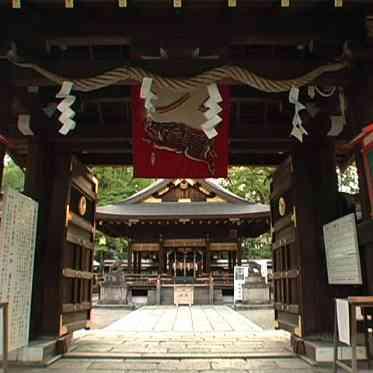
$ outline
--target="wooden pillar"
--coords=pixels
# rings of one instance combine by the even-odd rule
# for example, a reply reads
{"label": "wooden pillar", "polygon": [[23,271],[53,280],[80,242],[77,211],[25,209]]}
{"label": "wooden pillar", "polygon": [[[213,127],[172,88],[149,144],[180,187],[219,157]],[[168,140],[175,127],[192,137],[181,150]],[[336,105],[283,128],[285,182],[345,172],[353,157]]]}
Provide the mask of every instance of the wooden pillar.
{"label": "wooden pillar", "polygon": [[206,238],[206,269],[206,273],[209,273],[210,271],[210,259],[211,261],[210,252],[210,240],[208,235]]}
{"label": "wooden pillar", "polygon": [[320,137],[307,139],[304,143],[295,145],[292,156],[293,177],[296,182],[294,198],[295,211],[294,222],[299,249],[298,260],[301,269],[300,294],[303,305],[303,319],[306,320],[302,331],[303,335],[308,335],[331,332],[333,324],[333,296],[353,295],[353,288],[341,286],[335,287],[328,285],[327,269],[323,237],[323,225],[339,217],[338,204],[338,189],[334,140],[325,136]]}
{"label": "wooden pillar", "polygon": [[133,243],[131,239],[129,239],[128,244],[128,273],[131,273],[133,271],[132,267],[133,263],[132,258],[133,253],[132,250],[132,245]]}
{"label": "wooden pillar", "polygon": [[[363,220],[358,226],[358,230],[363,277],[365,284],[365,289],[367,294],[373,294],[373,221],[370,217],[370,205],[368,189],[362,155],[359,150],[355,154],[356,163],[358,170],[359,180],[360,198]],[[373,96],[373,78],[367,70],[371,67],[361,66],[358,70],[355,80],[355,86],[353,86],[346,92],[348,96],[348,112],[354,135],[357,135],[364,127],[373,122],[373,108],[372,104]]]}
{"label": "wooden pillar", "polygon": [[141,273],[142,267],[142,253],[140,250],[138,253],[138,273]]}
{"label": "wooden pillar", "polygon": [[[59,312],[56,302],[56,298],[51,297],[51,309],[48,307],[44,308],[44,303],[43,301],[45,289],[53,285],[48,282],[54,268],[49,269],[47,258],[55,254],[56,247],[48,253],[48,225],[51,208],[51,198],[56,182],[53,167],[55,160],[55,156],[50,150],[44,139],[35,135],[30,141],[28,145],[28,155],[25,176],[24,194],[39,202],[34,266],[32,299],[31,308],[30,331],[31,340],[43,334],[57,334],[56,327],[51,319],[48,325],[43,321],[45,313],[50,312],[50,316],[44,318],[52,317],[56,323],[56,316]],[[68,179],[68,174],[64,176],[64,180]],[[63,229],[65,222],[64,223],[58,228]],[[61,209],[65,212],[64,205]]]}
{"label": "wooden pillar", "polygon": [[[45,246],[42,255],[39,255],[40,263],[35,263],[37,268],[40,264],[40,271],[41,283],[35,282],[35,286],[42,288],[41,301],[41,309],[40,332],[43,335],[60,336],[61,316],[62,311],[61,306],[63,297],[61,284],[62,282],[62,264],[63,252],[65,249],[65,242],[67,215],[67,207],[70,199],[71,173],[71,154],[52,154],[46,159],[44,158],[50,166],[50,178],[48,181],[49,193],[46,225],[42,227],[39,222],[38,228],[42,230],[40,233],[46,238]],[[42,179],[37,180],[40,183]]]}
{"label": "wooden pillar", "polygon": [[161,274],[166,272],[165,264],[166,258],[165,259],[165,254],[163,246],[163,240],[162,235],[160,235],[159,242],[160,247],[159,250],[159,268],[158,272]]}
{"label": "wooden pillar", "polygon": [[133,256],[133,273],[137,273],[137,252],[135,251],[134,250],[132,254]]}
{"label": "wooden pillar", "polygon": [[6,153],[6,146],[2,144],[0,144],[0,191],[2,191],[2,185],[4,169],[4,160]]}
{"label": "wooden pillar", "polygon": [[196,251],[194,248],[193,253],[193,277],[195,280],[196,276]]}
{"label": "wooden pillar", "polygon": [[186,275],[186,253],[184,248],[183,259],[183,274],[185,278]]}
{"label": "wooden pillar", "polygon": [[207,249],[206,254],[206,273],[209,273],[210,271],[210,263],[211,265],[210,261],[211,259],[210,254],[211,254]]}
{"label": "wooden pillar", "polygon": [[[0,87],[0,134],[6,137],[10,131],[10,127],[14,126],[13,124],[14,120],[12,111],[13,89],[8,79],[11,79],[11,68],[10,64],[4,65],[2,63],[1,68],[2,74],[2,79]],[[0,191],[2,191],[2,186],[4,166],[4,160],[6,153],[6,147],[4,144],[0,144]]]}
{"label": "wooden pillar", "polygon": [[237,265],[240,266],[241,266],[242,260],[241,244],[241,240],[238,240],[237,243]]}
{"label": "wooden pillar", "polygon": [[133,271],[135,273],[137,273],[138,267],[138,260],[137,251],[136,251],[134,252],[133,253],[134,262]]}

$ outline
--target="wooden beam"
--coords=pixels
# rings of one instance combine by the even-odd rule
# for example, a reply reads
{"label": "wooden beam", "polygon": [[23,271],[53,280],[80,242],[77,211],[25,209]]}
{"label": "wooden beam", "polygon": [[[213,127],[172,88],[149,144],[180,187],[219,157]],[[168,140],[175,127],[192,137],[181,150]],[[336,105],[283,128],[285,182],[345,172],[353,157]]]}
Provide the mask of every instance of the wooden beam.
{"label": "wooden beam", "polygon": [[[115,149],[117,146],[123,149],[130,146],[132,142],[132,124],[117,122],[109,122],[102,125],[95,122],[82,122],[78,123],[75,129],[65,136],[58,133],[59,127],[54,127],[51,122],[48,128],[40,127],[40,132],[47,141],[56,145],[69,147],[79,151],[79,147],[85,149],[91,149],[97,146],[98,143],[102,148]],[[230,141],[237,146],[246,147],[248,142],[260,142],[263,146],[267,141],[288,143],[291,129],[291,122],[292,118],[290,115],[288,120],[284,119],[276,120],[266,123],[260,120],[255,122],[244,119],[244,120],[231,123],[231,130]],[[10,124],[10,131],[9,135],[16,146],[20,146],[28,138],[21,135],[17,129],[16,124],[13,120]]]}
{"label": "wooden beam", "polygon": [[76,303],[78,304],[71,303],[67,303],[62,305],[62,313],[69,313],[81,311],[86,311],[91,309],[92,307],[91,303],[87,302],[82,302],[84,303]]}
{"label": "wooden beam", "polygon": [[64,277],[66,278],[77,279],[92,280],[93,276],[94,278],[94,273],[83,271],[74,270],[70,268],[64,268],[62,272]]}
{"label": "wooden beam", "polygon": [[[254,152],[250,154],[236,155],[231,155],[229,163],[232,166],[263,166],[274,167],[279,165],[285,158],[287,154],[255,154]],[[115,166],[133,166],[133,157],[129,154],[119,154],[115,155],[105,154],[82,154],[78,157],[83,163],[92,166],[96,165]]]}
{"label": "wooden beam", "polygon": [[[113,35],[129,36],[133,42],[147,40],[149,44],[159,40],[169,40],[172,34],[175,44],[181,40],[195,41],[199,44],[217,42],[225,45],[227,40],[240,41],[257,44],[268,43],[296,44],[303,41],[318,40],[339,41],[360,38],[364,18],[360,7],[343,9],[308,7],[307,11],[301,11],[296,7],[291,7],[285,11],[279,7],[274,7],[272,1],[260,2],[268,5],[259,9],[240,9],[240,12],[222,12],[221,6],[208,6],[208,11],[199,3],[197,7],[184,7],[181,14],[171,12],[168,0],[163,3],[163,7],[159,7],[157,2],[147,2],[144,6],[136,7],[136,11],[120,12],[112,0],[105,4],[100,4],[87,7],[76,7],[73,12],[54,6],[42,6],[30,8],[23,11],[11,11],[8,6],[1,9],[1,23],[8,27],[7,34],[13,40],[26,40],[31,38],[40,45],[47,39],[64,38],[74,35],[98,35],[102,37]],[[153,34],[149,40],[149,29]],[[104,24],[103,28],[97,26]]]}
{"label": "wooden beam", "polygon": [[83,247],[90,250],[93,250],[95,245],[94,242],[88,240],[83,238],[70,230],[69,228],[67,231],[66,240],[66,241]]}
{"label": "wooden beam", "polygon": [[69,211],[68,219],[69,223],[78,227],[87,232],[92,233],[93,233],[94,229],[94,228],[88,221],[71,211]]}

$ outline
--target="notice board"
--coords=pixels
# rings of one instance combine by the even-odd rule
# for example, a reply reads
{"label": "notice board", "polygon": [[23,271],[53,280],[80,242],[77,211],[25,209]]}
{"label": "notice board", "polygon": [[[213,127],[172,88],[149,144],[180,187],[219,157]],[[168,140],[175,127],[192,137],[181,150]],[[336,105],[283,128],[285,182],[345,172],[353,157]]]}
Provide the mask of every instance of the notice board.
{"label": "notice board", "polygon": [[[0,224],[0,302],[9,302],[9,351],[28,345],[29,335],[31,300],[36,232],[38,205],[35,201],[14,190],[8,189],[4,194],[1,223]],[[2,333],[2,324],[0,324],[0,336]]]}
{"label": "notice board", "polygon": [[242,301],[243,299],[243,290],[242,288],[245,281],[248,276],[248,267],[240,266],[235,266],[234,269],[234,303],[236,303],[236,301]]}
{"label": "notice board", "polygon": [[329,284],[334,285],[358,285],[362,284],[362,279],[361,266],[357,233],[355,215],[352,213],[327,224],[323,226],[325,247],[326,253],[328,280]]}

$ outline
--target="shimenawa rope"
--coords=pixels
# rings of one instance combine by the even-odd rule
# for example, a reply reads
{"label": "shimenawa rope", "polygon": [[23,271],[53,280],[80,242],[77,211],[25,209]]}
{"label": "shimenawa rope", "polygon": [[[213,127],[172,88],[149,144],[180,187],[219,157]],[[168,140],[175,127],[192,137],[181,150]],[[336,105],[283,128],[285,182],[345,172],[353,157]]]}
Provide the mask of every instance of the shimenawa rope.
{"label": "shimenawa rope", "polygon": [[343,62],[325,65],[321,66],[310,72],[300,77],[286,80],[279,80],[267,79],[247,70],[243,67],[226,65],[221,67],[215,68],[190,78],[183,79],[162,77],[137,67],[119,67],[114,69],[90,78],[76,79],[70,79],[51,72],[35,64],[17,62],[10,58],[7,59],[17,66],[34,70],[44,77],[57,84],[61,84],[65,81],[70,81],[74,83],[74,90],[83,92],[87,92],[110,86],[125,80],[133,80],[141,83],[143,78],[147,77],[153,79],[153,86],[156,90],[162,88],[166,88],[173,91],[182,92],[189,92],[202,87],[228,79],[250,86],[264,92],[273,93],[287,92],[293,87],[300,88],[312,82],[325,73],[335,72],[343,69],[348,66],[348,62]]}

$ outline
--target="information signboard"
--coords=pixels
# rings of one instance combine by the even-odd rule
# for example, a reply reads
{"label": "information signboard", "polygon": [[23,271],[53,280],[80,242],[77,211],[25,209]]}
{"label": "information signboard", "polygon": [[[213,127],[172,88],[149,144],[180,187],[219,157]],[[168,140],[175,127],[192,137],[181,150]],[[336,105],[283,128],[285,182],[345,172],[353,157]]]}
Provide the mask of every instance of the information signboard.
{"label": "information signboard", "polygon": [[235,266],[234,269],[234,304],[238,301],[242,301],[243,299],[243,292],[242,287],[245,281],[248,276],[248,267],[240,266]]}
{"label": "information signboard", "polygon": [[[33,273],[38,205],[35,201],[14,190],[8,189],[4,195],[1,221],[0,226],[0,302],[9,302],[9,351],[28,345],[31,304],[31,300]],[[2,326],[0,323],[0,334],[2,334]]]}
{"label": "information signboard", "polygon": [[324,236],[324,240],[326,252],[328,279],[329,284],[334,285],[358,285],[362,284],[362,278],[360,258],[356,224],[355,215],[352,213],[327,224],[323,226]]}

